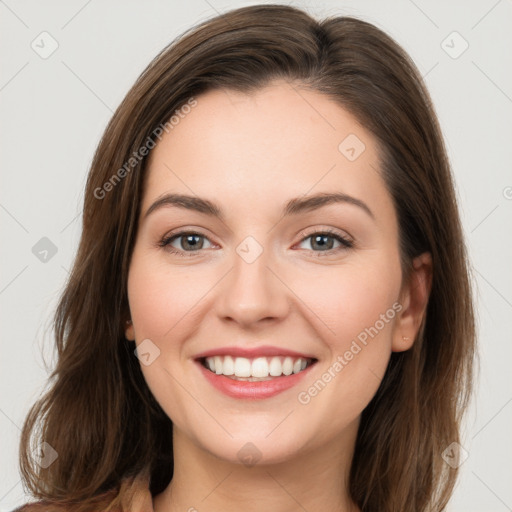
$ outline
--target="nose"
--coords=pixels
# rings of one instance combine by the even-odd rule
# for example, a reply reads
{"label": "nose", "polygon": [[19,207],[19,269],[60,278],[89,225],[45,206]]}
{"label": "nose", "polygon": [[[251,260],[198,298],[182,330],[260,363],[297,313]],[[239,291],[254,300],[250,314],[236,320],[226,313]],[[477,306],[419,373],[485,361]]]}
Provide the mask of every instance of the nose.
{"label": "nose", "polygon": [[247,260],[239,254],[235,254],[233,267],[226,277],[222,282],[222,286],[218,288],[218,294],[216,308],[218,316],[224,320],[228,319],[246,328],[272,321],[278,321],[287,315],[291,303],[290,290],[282,281],[272,263],[269,251],[264,250],[254,261]]}

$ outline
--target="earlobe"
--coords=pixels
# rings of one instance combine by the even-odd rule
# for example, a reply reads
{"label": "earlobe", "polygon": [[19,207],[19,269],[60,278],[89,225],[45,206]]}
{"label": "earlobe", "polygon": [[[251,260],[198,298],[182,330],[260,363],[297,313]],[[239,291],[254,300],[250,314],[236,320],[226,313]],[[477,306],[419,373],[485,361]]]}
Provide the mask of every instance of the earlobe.
{"label": "earlobe", "polygon": [[431,289],[433,268],[431,253],[425,252],[414,259],[412,263],[411,275],[402,292],[402,303],[404,307],[399,316],[396,323],[392,345],[392,351],[397,352],[404,351],[410,349],[413,345],[422,323],[425,316]]}
{"label": "earlobe", "polygon": [[135,341],[135,334],[133,324],[131,320],[127,320],[126,322],[125,335],[126,339],[130,341]]}

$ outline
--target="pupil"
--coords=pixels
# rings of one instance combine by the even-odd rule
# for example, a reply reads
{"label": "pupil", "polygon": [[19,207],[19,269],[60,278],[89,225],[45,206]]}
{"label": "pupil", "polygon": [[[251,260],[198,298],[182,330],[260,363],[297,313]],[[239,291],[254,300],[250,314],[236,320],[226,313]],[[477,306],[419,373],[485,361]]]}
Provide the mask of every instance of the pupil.
{"label": "pupil", "polygon": [[191,243],[189,242],[195,238],[197,239],[198,237],[198,235],[187,235],[186,238],[186,244],[184,245],[188,245],[193,248],[198,246],[198,242],[194,243],[194,242]]}
{"label": "pupil", "polygon": [[324,247],[328,246],[329,249],[332,244],[332,241],[331,244],[326,244],[325,241],[326,238],[330,238],[329,237],[328,235],[318,235],[316,236],[315,237],[315,243],[318,243],[318,241],[323,239],[324,241],[324,242],[320,242],[320,247],[326,248]]}

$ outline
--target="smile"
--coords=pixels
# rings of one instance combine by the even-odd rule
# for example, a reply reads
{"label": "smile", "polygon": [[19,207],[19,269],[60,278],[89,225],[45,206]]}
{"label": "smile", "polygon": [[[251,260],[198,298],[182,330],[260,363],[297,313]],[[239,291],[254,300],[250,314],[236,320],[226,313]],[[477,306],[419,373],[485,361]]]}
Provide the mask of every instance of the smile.
{"label": "smile", "polygon": [[234,380],[254,382],[270,380],[283,376],[288,376],[302,372],[315,361],[309,358],[282,356],[247,358],[243,357],[235,357],[230,355],[206,357],[201,360],[203,366],[217,375],[223,375]]}
{"label": "smile", "polygon": [[319,361],[315,358],[277,355],[265,356],[260,354],[256,357],[243,357],[226,354],[224,355],[209,355],[194,359],[197,367],[205,379],[214,389],[231,398],[249,400],[265,399],[277,395],[298,385]]}

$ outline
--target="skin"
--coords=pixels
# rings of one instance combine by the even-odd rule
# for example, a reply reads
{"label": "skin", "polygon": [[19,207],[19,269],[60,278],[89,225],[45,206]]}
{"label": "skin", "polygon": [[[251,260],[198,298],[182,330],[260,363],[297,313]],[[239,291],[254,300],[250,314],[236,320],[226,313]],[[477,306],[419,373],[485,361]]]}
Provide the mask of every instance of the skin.
{"label": "skin", "polygon": [[[333,510],[346,512],[359,510],[348,495],[348,476],[361,413],[377,391],[392,352],[410,349],[423,317],[430,288],[432,267],[429,253],[416,258],[411,279],[403,282],[398,249],[398,225],[395,209],[380,173],[376,139],[349,113],[322,94],[278,81],[249,95],[219,89],[200,96],[197,104],[151,152],[137,236],[129,271],[128,290],[131,320],[125,336],[138,344],[149,338],[161,353],[150,365],[140,365],[148,386],[174,424],[175,476],[164,492],[154,497],[154,512],[194,510],[224,511],[255,510],[291,511],[301,507],[309,511]],[[202,351],[228,346],[272,345],[315,355],[318,362],[297,386],[270,398],[249,401],[228,397],[209,385],[193,358]],[[365,328],[372,326],[397,302],[402,308],[306,405],[298,401],[298,394],[306,390],[326,372]],[[280,211],[289,199],[335,190],[362,200],[372,210],[373,218],[361,207],[347,203],[332,204],[283,218]],[[169,205],[144,214],[157,199],[168,192],[194,195],[216,202],[223,211],[224,219]],[[365,150],[352,162],[337,148],[350,133],[365,143]],[[264,251],[250,264],[237,253],[238,245],[251,235]],[[157,245],[163,238],[179,230],[199,231],[203,237],[196,238],[196,249],[187,246],[187,237],[175,238],[170,248]],[[258,448],[260,458],[254,466],[243,465],[236,454],[248,441]],[[345,248],[333,238],[326,238],[327,248],[317,245],[312,235],[327,231],[353,240],[353,248]],[[181,250],[185,255],[170,254],[169,249]]]}

